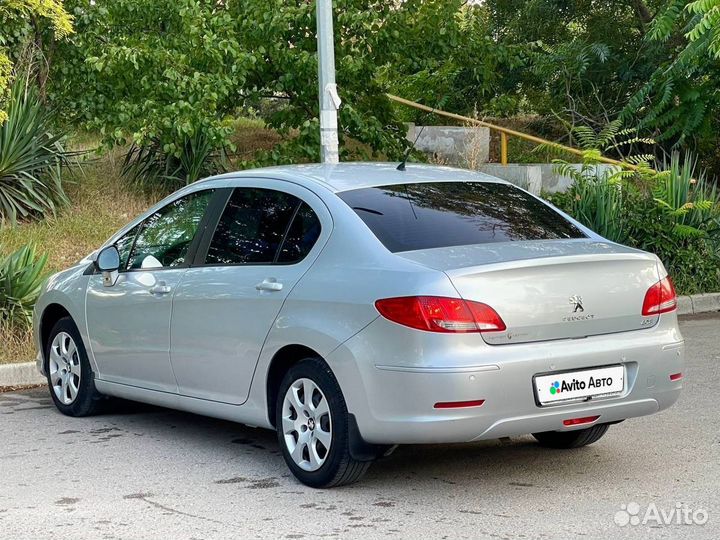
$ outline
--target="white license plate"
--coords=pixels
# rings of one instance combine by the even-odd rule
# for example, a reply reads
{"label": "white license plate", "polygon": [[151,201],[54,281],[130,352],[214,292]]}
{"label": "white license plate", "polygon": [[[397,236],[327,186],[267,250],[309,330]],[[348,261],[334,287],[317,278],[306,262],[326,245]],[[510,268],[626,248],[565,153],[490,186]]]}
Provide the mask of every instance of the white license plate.
{"label": "white license plate", "polygon": [[570,372],[566,372],[534,377],[534,380],[539,404],[546,404],[561,401],[585,398],[604,395],[621,393],[624,389],[624,366],[613,366]]}

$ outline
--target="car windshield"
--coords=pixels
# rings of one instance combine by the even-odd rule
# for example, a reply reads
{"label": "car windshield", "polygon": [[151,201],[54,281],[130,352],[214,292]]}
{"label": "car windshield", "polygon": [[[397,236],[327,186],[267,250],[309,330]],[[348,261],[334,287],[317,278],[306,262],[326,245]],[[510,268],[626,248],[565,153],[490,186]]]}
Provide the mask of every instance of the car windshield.
{"label": "car windshield", "polygon": [[443,247],[513,241],[580,238],[585,237],[582,231],[549,206],[527,193],[511,185],[493,182],[437,182],[395,185],[360,189],[338,193],[339,197],[354,210],[386,248],[393,252],[409,251]]}

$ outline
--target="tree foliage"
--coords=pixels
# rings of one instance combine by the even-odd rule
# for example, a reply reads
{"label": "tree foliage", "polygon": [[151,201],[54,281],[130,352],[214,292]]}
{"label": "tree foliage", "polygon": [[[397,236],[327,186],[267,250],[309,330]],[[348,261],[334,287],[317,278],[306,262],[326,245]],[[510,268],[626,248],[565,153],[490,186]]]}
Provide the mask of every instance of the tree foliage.
{"label": "tree foliage", "polygon": [[188,155],[194,156],[195,142],[200,141],[214,150],[227,145],[231,130],[227,117],[235,110],[245,88],[247,73],[255,58],[239,42],[237,22],[223,5],[211,0],[119,0],[94,4],[86,0],[73,0],[68,2],[76,19],[77,34],[62,49],[62,60],[54,66],[53,102],[73,121],[100,132],[109,145],[131,143],[144,152],[136,154],[145,160],[142,165],[154,174],[174,182],[186,183],[196,180],[207,168],[187,168],[183,164]]}
{"label": "tree foliage", "polygon": [[[129,141],[135,145],[127,170],[134,175],[152,175],[186,182],[212,170],[195,166],[199,160],[217,165],[217,150],[230,150],[228,117],[249,106],[262,111],[266,123],[289,136],[283,146],[262,157],[264,161],[318,160],[318,105],[315,3],[302,0],[257,0],[218,2],[209,0],[122,0],[94,5],[88,0],[70,0],[78,32],[63,48],[53,69],[53,103],[65,111],[67,118],[102,133],[108,145]],[[405,149],[403,120],[417,118],[411,115],[399,116],[383,94],[391,90],[467,113],[490,99],[497,109],[509,110],[517,108],[499,95],[513,88],[501,88],[502,72],[523,62],[518,46],[499,46],[490,38],[485,12],[460,0],[437,2],[410,0],[400,3],[371,0],[336,0],[335,9],[337,77],[343,103],[340,113],[342,153],[345,158],[371,155],[399,158]]]}
{"label": "tree foliage", "polygon": [[[403,121],[425,123],[441,121],[429,115],[391,105],[383,94],[390,92],[459,113],[498,116],[540,114],[554,130],[567,123],[571,142],[573,127],[584,125],[597,131],[619,119],[626,126],[635,126],[668,149],[680,143],[710,154],[716,152],[720,79],[717,54],[717,0],[489,0],[482,2],[419,0],[334,0],[337,76],[343,106],[340,111],[342,157],[399,157],[405,149]],[[229,118],[251,109],[286,137],[282,145],[257,157],[259,162],[306,161],[319,158],[315,3],[304,0],[119,0],[93,3],[89,0],[66,0],[76,20],[77,34],[54,56],[52,101],[71,120],[103,133],[107,144],[134,143],[127,171],[134,176],[156,176],[180,184],[221,168],[221,156],[231,151]],[[639,141],[635,150],[647,151]]]}
{"label": "tree foliage", "polygon": [[11,52],[7,48],[13,42],[11,32],[17,29],[18,25],[27,25],[29,20],[46,19],[49,23],[57,38],[64,38],[73,32],[72,18],[64,9],[62,0],[4,0],[0,5],[0,124],[7,118],[3,104],[7,96],[11,78],[12,69]]}
{"label": "tree foliage", "polygon": [[688,2],[684,0],[668,0],[653,20],[646,40],[648,44],[666,52],[664,58],[656,64],[646,83],[629,100],[621,115],[625,121],[637,123],[641,129],[652,131],[658,140],[673,146],[688,144],[702,148],[704,141],[711,140],[717,145],[718,116],[714,113],[720,102],[720,2],[716,0],[700,0]]}

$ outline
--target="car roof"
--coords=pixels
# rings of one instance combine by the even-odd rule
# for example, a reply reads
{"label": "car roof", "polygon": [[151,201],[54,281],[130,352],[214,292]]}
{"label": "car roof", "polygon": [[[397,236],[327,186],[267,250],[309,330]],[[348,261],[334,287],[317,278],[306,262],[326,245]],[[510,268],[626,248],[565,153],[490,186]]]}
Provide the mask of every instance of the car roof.
{"label": "car roof", "polygon": [[397,170],[398,163],[368,162],[346,162],[337,164],[306,164],[271,167],[234,172],[208,178],[200,182],[238,178],[267,178],[293,180],[303,180],[320,185],[336,193],[356,189],[390,185],[435,182],[466,182],[471,181],[480,182],[509,183],[498,178],[477,171],[436,165],[418,164],[407,164],[404,171]]}

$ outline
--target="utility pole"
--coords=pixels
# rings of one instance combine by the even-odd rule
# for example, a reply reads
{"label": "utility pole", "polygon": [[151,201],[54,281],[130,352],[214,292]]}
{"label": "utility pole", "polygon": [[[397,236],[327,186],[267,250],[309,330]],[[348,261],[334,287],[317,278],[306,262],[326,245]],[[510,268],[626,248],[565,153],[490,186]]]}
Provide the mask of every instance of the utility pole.
{"label": "utility pole", "polygon": [[323,163],[339,163],[338,138],[338,118],[337,114],[341,101],[337,92],[335,77],[335,63],[332,0],[317,0],[317,32],[318,54],[319,90],[320,112],[321,159]]}

